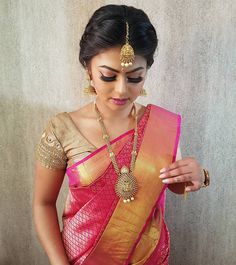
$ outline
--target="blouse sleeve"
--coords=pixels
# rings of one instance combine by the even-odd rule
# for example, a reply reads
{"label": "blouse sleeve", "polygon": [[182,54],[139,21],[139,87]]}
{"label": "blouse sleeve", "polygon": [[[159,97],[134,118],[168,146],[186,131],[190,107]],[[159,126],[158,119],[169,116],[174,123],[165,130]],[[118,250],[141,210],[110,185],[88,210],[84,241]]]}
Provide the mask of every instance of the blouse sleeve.
{"label": "blouse sleeve", "polygon": [[36,148],[36,160],[40,161],[41,165],[47,168],[52,169],[65,169],[67,164],[67,158],[63,148],[55,133],[52,122],[50,121],[47,126],[45,130],[44,130],[40,140]]}

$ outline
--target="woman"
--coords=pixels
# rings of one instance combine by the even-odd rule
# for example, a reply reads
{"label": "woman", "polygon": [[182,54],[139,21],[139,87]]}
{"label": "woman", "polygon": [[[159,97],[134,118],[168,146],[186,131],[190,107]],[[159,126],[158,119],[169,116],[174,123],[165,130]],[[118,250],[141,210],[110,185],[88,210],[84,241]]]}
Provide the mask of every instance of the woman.
{"label": "woman", "polygon": [[[51,119],[43,134],[38,146],[34,203],[34,218],[38,234],[52,264],[97,264],[168,264],[169,250],[169,235],[164,220],[165,191],[167,187],[172,191],[179,194],[190,191],[195,191],[209,184],[209,176],[194,158],[181,158],[179,145],[180,127],[181,120],[180,115],[150,104],[146,107],[134,102],[138,97],[146,93],[143,87],[147,72],[153,62],[153,58],[158,42],[155,30],[145,13],[141,10],[126,6],[108,5],[97,10],[90,19],[80,42],[80,62],[86,70],[91,84],[85,89],[85,93],[97,95],[95,101],[71,113],[60,113]],[[55,203],[66,172],[69,179],[69,193],[63,216],[63,230],[60,234]]]}

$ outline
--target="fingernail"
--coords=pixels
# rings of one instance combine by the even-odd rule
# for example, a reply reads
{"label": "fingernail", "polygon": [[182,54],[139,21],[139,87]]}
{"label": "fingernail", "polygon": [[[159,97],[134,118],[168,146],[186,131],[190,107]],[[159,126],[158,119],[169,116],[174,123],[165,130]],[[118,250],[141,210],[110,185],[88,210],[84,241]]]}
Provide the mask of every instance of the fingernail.
{"label": "fingernail", "polygon": [[167,169],[163,168],[160,170],[160,173],[164,173],[166,170]]}
{"label": "fingernail", "polygon": [[170,182],[169,181],[168,179],[165,179],[161,181],[166,184]]}
{"label": "fingernail", "polygon": [[162,174],[164,173],[160,174],[159,178],[165,178],[166,176],[166,174]]}

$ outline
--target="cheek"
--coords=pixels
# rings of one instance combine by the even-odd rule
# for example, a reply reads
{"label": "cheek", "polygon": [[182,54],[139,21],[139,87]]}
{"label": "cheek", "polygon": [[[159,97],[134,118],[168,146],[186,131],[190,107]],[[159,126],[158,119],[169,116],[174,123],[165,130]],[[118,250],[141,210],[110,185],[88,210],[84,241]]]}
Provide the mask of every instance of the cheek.
{"label": "cheek", "polygon": [[141,92],[139,91],[142,89],[144,85],[144,81],[141,82],[136,84],[130,85],[130,89],[133,91]]}
{"label": "cheek", "polygon": [[143,87],[143,82],[139,84],[134,86],[130,87],[130,91],[133,96],[136,97],[140,95],[140,92]]}
{"label": "cheek", "polygon": [[111,84],[110,86],[109,83],[105,83],[101,80],[99,79],[101,78],[94,78],[93,81],[93,85],[95,88],[98,94],[102,95],[106,95],[110,93],[112,90]]}
{"label": "cheek", "polygon": [[102,87],[104,87],[104,82],[102,82],[102,80],[98,77],[94,78],[93,79],[93,84],[96,89],[101,90]]}

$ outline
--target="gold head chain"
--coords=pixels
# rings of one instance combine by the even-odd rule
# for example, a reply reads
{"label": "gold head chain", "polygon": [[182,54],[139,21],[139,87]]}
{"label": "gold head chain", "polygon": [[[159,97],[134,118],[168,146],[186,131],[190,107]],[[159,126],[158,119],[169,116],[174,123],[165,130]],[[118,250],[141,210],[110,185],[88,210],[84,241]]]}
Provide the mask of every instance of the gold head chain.
{"label": "gold head chain", "polygon": [[126,23],[126,41],[124,45],[123,45],[121,49],[120,56],[121,66],[124,67],[128,67],[132,65],[134,61],[135,56],[134,54],[134,50],[130,44],[129,43],[129,25],[127,21]]}

